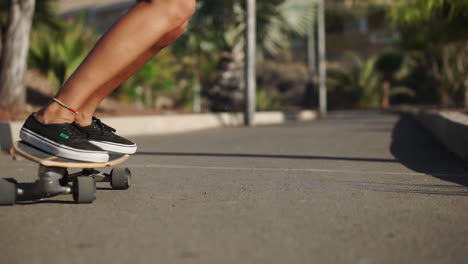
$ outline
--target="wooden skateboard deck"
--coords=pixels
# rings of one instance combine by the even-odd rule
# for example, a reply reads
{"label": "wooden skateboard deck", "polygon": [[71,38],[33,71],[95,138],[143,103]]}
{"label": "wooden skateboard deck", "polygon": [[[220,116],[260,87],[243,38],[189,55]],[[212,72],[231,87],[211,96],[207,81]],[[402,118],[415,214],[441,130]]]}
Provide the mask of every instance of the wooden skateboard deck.
{"label": "wooden skateboard deck", "polygon": [[128,160],[129,155],[125,154],[119,154],[109,153],[109,162],[98,163],[78,161],[75,160],[58,157],[42,151],[22,141],[19,141],[14,144],[13,148],[15,153],[27,159],[40,164],[47,167],[74,168],[87,169],[91,169],[115,166]]}

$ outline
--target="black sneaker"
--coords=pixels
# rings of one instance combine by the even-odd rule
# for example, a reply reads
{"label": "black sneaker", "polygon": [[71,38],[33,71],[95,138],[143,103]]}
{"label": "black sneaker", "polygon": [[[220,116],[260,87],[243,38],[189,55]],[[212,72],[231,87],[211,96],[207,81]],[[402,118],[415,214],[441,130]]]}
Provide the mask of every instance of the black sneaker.
{"label": "black sneaker", "polygon": [[26,121],[20,132],[20,138],[27,143],[45,152],[64,158],[88,162],[107,162],[109,159],[109,154],[100,148],[88,142],[85,132],[76,124],[43,124],[37,121],[37,120],[32,114]]}
{"label": "black sneaker", "polygon": [[113,128],[103,123],[99,118],[93,117],[93,123],[89,126],[81,127],[87,134],[89,142],[97,146],[106,151],[124,154],[134,154],[137,150],[137,145],[129,140],[115,134],[116,130]]}

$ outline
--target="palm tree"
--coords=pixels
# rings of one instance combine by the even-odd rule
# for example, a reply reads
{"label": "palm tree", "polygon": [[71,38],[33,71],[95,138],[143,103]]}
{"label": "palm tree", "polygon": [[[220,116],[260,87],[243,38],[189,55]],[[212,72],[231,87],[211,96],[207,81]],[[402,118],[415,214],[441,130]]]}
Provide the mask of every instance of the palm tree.
{"label": "palm tree", "polygon": [[412,97],[416,94],[414,91],[404,86],[400,86],[394,85],[407,77],[411,67],[396,58],[391,59],[387,56],[391,53],[387,53],[379,57],[375,56],[365,60],[352,53],[345,54],[345,61],[349,64],[343,67],[328,69],[328,80],[329,86],[335,94],[338,94],[349,102],[353,103],[352,107],[365,108],[389,107],[390,97],[398,95],[406,95]]}
{"label": "palm tree", "polygon": [[364,61],[357,55],[350,53],[345,55],[345,60],[350,64],[345,67],[335,68],[328,69],[328,77],[329,86],[335,94],[338,94],[349,102],[353,103],[352,107],[365,108],[372,108],[379,107],[380,103],[380,94],[379,89],[380,77],[377,73],[375,67],[376,58],[371,58],[366,61]]}
{"label": "palm tree", "polygon": [[380,55],[375,65],[377,70],[382,76],[382,97],[381,108],[388,108],[390,105],[390,98],[391,86],[395,79],[395,76],[402,66],[403,62],[403,57],[401,53],[395,52],[387,52],[381,55]]}
{"label": "palm tree", "polygon": [[24,78],[27,68],[27,57],[29,45],[29,39],[35,3],[35,0],[11,0],[9,6],[8,21],[2,25],[2,55],[0,63],[0,107],[9,108],[23,108],[26,100]]}
{"label": "palm tree", "polygon": [[[211,109],[217,111],[230,111],[239,110],[242,106],[244,83],[244,76],[245,16],[245,6],[242,1],[235,1],[201,0],[196,14],[192,21],[193,26],[185,40],[179,41],[179,49],[182,45],[184,50],[188,50],[197,55],[214,58],[212,54],[220,54],[215,58],[218,62],[217,75],[214,82],[205,90],[205,95],[212,101]],[[301,0],[257,0],[257,40],[260,54],[275,54],[291,45],[290,38],[292,32],[305,37],[314,17],[313,1]]]}
{"label": "palm tree", "polygon": [[11,0],[0,2],[0,20],[1,32],[0,36],[1,44],[0,79],[0,107],[22,109],[25,105],[26,100],[25,87],[23,80],[27,69],[27,58],[29,46],[31,27],[34,19],[43,23],[52,23],[52,18],[50,6],[52,1],[40,0],[37,4],[38,14],[34,17],[34,13],[36,5],[36,0]]}
{"label": "palm tree", "polygon": [[452,107],[457,105],[457,101],[465,101],[465,107],[468,108],[468,78],[466,78],[468,71],[468,67],[465,63],[467,54],[468,32],[466,28],[468,21],[468,1],[462,0],[443,0],[437,1],[419,0],[405,1],[401,0],[395,2],[392,6],[390,14],[390,19],[401,35],[400,42],[400,46],[406,51],[411,52],[411,55],[418,63],[429,75],[431,80],[438,92],[441,106]]}
{"label": "palm tree", "polygon": [[[58,21],[56,15],[55,8],[55,4],[58,0],[43,0],[39,1],[36,1],[34,9],[33,25],[37,26],[39,25],[43,25],[57,29],[58,27]],[[0,43],[3,42],[1,37],[5,35],[7,29],[10,10],[11,1],[0,1],[0,30],[1,28],[0,37]]]}

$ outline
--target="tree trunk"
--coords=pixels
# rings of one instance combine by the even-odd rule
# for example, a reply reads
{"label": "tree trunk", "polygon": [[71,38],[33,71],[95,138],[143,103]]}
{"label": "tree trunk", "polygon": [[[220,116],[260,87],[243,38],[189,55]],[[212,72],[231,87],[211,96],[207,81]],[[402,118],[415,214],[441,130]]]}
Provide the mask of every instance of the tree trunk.
{"label": "tree trunk", "polygon": [[244,94],[244,90],[246,86],[244,73],[245,65],[244,60],[245,58],[244,41],[238,41],[230,52],[224,52],[218,67],[218,76],[213,85],[209,87],[206,94],[210,101],[212,102],[210,108],[213,111],[229,111],[227,112],[235,111],[235,112],[243,110]]}
{"label": "tree trunk", "polygon": [[3,36],[2,55],[0,66],[0,107],[20,109],[25,107],[26,98],[24,78],[27,68],[27,57],[29,48],[30,34],[35,4],[35,0],[10,0],[9,19],[5,36]]}
{"label": "tree trunk", "polygon": [[467,78],[464,83],[465,92],[465,96],[464,107],[466,109],[468,109],[468,78]]}
{"label": "tree trunk", "polygon": [[447,90],[443,90],[441,93],[440,103],[442,107],[448,108],[456,106],[455,105],[455,103],[452,97],[448,91]]}
{"label": "tree trunk", "polygon": [[389,81],[384,81],[382,85],[382,98],[381,107],[385,109],[390,107],[390,95],[391,85]]}

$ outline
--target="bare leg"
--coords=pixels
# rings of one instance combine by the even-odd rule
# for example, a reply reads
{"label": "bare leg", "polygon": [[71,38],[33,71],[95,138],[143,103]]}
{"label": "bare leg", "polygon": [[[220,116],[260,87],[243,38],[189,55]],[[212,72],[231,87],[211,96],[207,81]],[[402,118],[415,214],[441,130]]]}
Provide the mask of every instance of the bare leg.
{"label": "bare leg", "polygon": [[[165,41],[164,37],[183,26],[194,12],[195,0],[153,0],[139,3],[133,8],[107,32],[96,45],[83,63],[62,88],[56,97],[75,109],[83,109],[86,113],[93,113],[102,99],[110,93],[115,87],[132,74],[156,53],[160,50],[161,43]],[[56,104],[50,104],[36,115],[39,121],[48,124],[77,122],[83,125],[91,124],[91,119],[87,114],[83,116],[74,114]],[[85,107],[95,95],[98,99],[94,99],[90,107]]]}
{"label": "bare leg", "polygon": [[[171,32],[167,33],[157,44],[152,47],[143,54],[116,76],[110,80],[96,91],[96,93],[92,94],[85,105],[78,109],[80,118],[78,119],[87,121],[91,120],[91,119],[99,105],[108,95],[131,76],[137,72],[141,67],[153,57],[162,49],[176,40],[183,34],[188,23],[185,24],[176,29]],[[86,125],[87,123],[81,124]]]}

